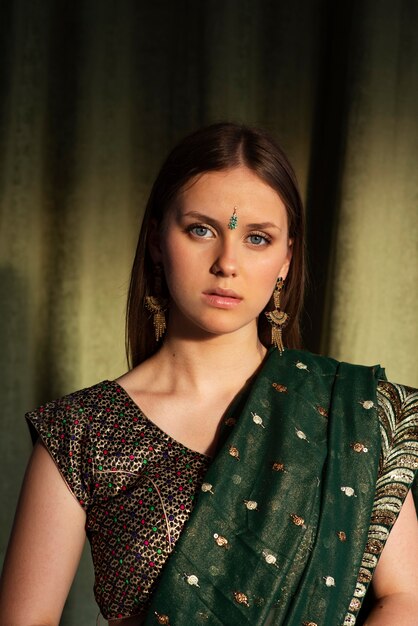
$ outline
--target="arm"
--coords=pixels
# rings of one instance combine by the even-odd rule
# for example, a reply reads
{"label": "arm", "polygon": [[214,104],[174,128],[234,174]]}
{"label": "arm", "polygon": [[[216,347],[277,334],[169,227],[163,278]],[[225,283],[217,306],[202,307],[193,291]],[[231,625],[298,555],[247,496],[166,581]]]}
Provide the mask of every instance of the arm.
{"label": "arm", "polygon": [[9,545],[5,560],[0,587],[0,626],[58,626],[64,605],[79,562],[85,539],[85,513],[67,487],[52,459],[43,445],[38,442],[34,448],[25,476]]}
{"label": "arm", "polygon": [[366,621],[364,626],[416,626],[418,622],[418,530],[417,517],[411,492],[409,492],[397,520],[387,541],[376,569],[372,582],[377,600],[374,608]]}

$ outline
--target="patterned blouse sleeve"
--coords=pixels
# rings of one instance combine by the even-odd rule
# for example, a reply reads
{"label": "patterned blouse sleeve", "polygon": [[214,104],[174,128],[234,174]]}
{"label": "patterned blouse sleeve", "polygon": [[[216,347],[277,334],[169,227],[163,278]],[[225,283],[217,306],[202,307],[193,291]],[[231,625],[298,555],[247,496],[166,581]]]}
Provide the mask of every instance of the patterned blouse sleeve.
{"label": "patterned blouse sleeve", "polygon": [[381,450],[375,494],[367,540],[358,575],[356,588],[350,604],[350,612],[343,624],[354,624],[356,620],[352,607],[360,604],[359,599],[365,596],[381,554],[408,492],[411,487],[418,468],[418,390],[385,381],[379,381],[377,392],[377,405],[381,434]]}
{"label": "patterned blouse sleeve", "polygon": [[[387,510],[388,517],[394,517],[390,527],[395,520],[408,491],[411,487],[418,469],[418,390],[408,387],[383,381],[379,383],[377,396],[378,400],[378,409],[382,440],[382,449],[380,461],[376,496],[383,508]],[[396,516],[390,515],[390,510]]]}
{"label": "patterned blouse sleeve", "polygon": [[70,491],[84,509],[87,509],[91,501],[92,483],[92,457],[90,448],[89,425],[89,416],[90,410],[87,390],[82,390],[48,403],[25,415],[34,441],[39,437],[51,456]]}

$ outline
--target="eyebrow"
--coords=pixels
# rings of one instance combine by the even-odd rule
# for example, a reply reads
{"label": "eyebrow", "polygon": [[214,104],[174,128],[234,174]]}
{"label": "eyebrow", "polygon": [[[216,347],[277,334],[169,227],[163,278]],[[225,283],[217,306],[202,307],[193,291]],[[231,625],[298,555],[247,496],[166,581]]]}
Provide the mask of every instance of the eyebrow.
{"label": "eyebrow", "polygon": [[[195,211],[190,211],[183,214],[183,217],[193,217],[202,221],[212,223],[217,226],[221,226],[221,222],[220,222],[212,217],[203,214]],[[246,224],[246,227],[250,229],[258,229],[275,228],[282,231],[282,228],[276,224],[272,222],[263,222],[261,223],[254,223]]]}

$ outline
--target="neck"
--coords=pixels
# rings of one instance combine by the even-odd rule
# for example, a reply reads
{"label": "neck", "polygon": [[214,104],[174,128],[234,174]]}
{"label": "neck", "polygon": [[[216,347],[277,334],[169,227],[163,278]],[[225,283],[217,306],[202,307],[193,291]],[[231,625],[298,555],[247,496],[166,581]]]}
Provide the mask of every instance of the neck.
{"label": "neck", "polygon": [[168,378],[173,388],[184,389],[200,394],[207,394],[211,388],[222,389],[239,389],[261,364],[266,353],[266,349],[259,340],[256,331],[246,328],[234,333],[218,336],[212,336],[199,341],[180,338],[168,333],[159,352],[152,358],[162,374]]}

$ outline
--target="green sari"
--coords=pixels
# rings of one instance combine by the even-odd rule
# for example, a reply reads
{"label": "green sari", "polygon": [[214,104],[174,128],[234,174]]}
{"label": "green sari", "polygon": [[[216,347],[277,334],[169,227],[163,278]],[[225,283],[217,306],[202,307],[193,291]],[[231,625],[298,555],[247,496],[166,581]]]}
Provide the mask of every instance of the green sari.
{"label": "green sari", "polygon": [[[376,391],[378,380],[385,377],[381,368],[356,366],[294,350],[286,350],[282,357],[277,350],[271,350],[256,378],[236,400],[226,416],[217,453],[205,477],[198,500],[185,529],[166,565],[146,618],[145,625],[167,624],[171,626],[263,625],[307,626],[354,624],[378,558],[394,519],[382,519],[382,509],[376,503],[382,440],[377,412]],[[409,469],[401,486],[406,488],[398,498],[398,510],[415,472]],[[409,457],[409,468],[416,462],[418,450],[415,446]],[[418,440],[416,418],[412,430]]]}

